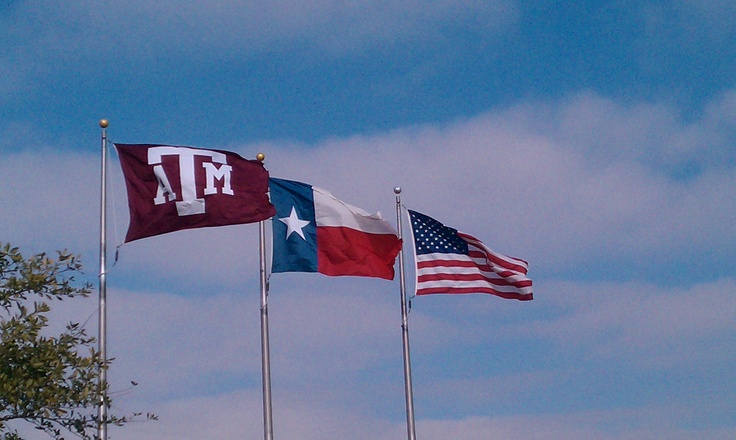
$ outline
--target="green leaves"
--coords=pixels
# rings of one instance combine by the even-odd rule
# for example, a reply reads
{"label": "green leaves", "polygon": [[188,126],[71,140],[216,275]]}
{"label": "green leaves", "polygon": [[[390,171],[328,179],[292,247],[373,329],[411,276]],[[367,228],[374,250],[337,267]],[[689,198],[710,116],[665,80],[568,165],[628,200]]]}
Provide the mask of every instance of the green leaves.
{"label": "green leaves", "polygon": [[77,285],[74,275],[81,272],[82,266],[77,257],[65,251],[58,251],[56,260],[50,258],[44,253],[37,254],[25,259],[17,248],[9,245],[0,243],[0,296],[0,304],[6,311],[33,296],[49,299],[59,300],[81,296],[88,296],[91,291],[91,285],[87,283],[81,285]]}
{"label": "green leaves", "polygon": [[[98,425],[97,408],[101,391],[107,390],[107,384],[98,385],[101,371],[109,366],[94,347],[95,339],[87,335],[85,329],[77,323],[69,323],[61,334],[47,337],[49,301],[88,296],[91,291],[91,285],[77,283],[74,276],[81,271],[82,267],[77,257],[65,252],[58,252],[55,260],[43,253],[24,258],[16,247],[0,243],[0,440],[22,440],[16,431],[9,432],[5,422],[22,419],[57,440],[62,440],[66,431],[84,439],[92,439]],[[121,425],[130,419],[125,417],[109,416],[108,424]],[[110,399],[102,403],[110,407]]]}

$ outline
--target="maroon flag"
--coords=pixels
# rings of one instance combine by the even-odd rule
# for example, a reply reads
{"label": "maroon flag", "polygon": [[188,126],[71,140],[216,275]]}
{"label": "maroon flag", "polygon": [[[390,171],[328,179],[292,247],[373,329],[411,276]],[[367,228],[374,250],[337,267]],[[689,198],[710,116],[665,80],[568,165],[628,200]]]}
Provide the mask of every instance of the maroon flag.
{"label": "maroon flag", "polygon": [[245,159],[232,152],[177,146],[142,144],[115,144],[125,178],[130,212],[130,223],[125,242],[175,231],[187,229],[258,222],[274,216],[275,209],[268,199],[268,172],[259,161]]}

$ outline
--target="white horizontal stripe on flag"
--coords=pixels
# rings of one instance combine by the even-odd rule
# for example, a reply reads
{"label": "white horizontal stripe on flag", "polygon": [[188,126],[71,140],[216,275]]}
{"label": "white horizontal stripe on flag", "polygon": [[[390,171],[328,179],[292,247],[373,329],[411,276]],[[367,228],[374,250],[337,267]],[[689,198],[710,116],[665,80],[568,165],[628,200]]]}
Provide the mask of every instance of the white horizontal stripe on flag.
{"label": "white horizontal stripe on flag", "polygon": [[482,280],[469,281],[445,280],[439,280],[435,281],[418,282],[417,286],[417,290],[436,288],[458,289],[463,288],[463,289],[474,288],[480,289],[487,288],[491,288],[496,291],[508,293],[532,293],[532,286],[524,287],[497,285],[492,285]]}
{"label": "white horizontal stripe on flag", "polygon": [[[470,275],[479,275],[484,277],[488,282],[492,283],[495,281],[505,281],[509,283],[518,283],[530,280],[526,276],[522,275],[505,276],[500,276],[492,272],[483,272],[467,268],[453,268],[449,269],[445,268],[435,268],[421,268],[417,270],[417,276],[420,277],[424,275],[446,275],[450,276],[454,275],[458,277]],[[456,281],[461,281],[461,279],[457,279]]]}
{"label": "white horizontal stripe on flag", "polygon": [[425,254],[418,254],[416,258],[418,262],[422,262],[427,261],[427,262],[438,261],[447,261],[445,262],[459,261],[474,262],[474,259],[473,259],[467,255],[455,253],[429,253]]}
{"label": "white horizontal stripe on flag", "polygon": [[[453,254],[433,253],[429,254],[417,255],[416,258],[418,267],[417,271],[421,273],[449,273],[482,274],[489,278],[508,279],[513,281],[527,279],[526,274],[499,267],[491,263],[484,259],[471,258],[462,254]],[[495,271],[487,271],[480,268],[477,264],[489,265],[496,268],[500,271],[507,272],[512,272],[512,274],[502,275]],[[422,263],[435,263],[440,261],[444,265],[434,265],[430,266]],[[474,263],[474,266],[463,266],[455,263],[470,263]]]}
{"label": "white horizontal stripe on flag", "polygon": [[454,265],[447,265],[437,266],[423,265],[420,260],[417,271],[421,273],[429,273],[440,274],[444,273],[463,274],[480,274],[490,278],[517,280],[527,279],[526,275],[518,273],[508,274],[499,274],[498,272],[481,270],[477,267],[470,267]]}
{"label": "white horizontal stripe on flag", "polygon": [[375,214],[368,213],[360,208],[350,205],[335,198],[330,192],[320,188],[313,187],[313,193],[315,208],[316,227],[345,227],[368,233],[377,234],[390,234],[397,235],[393,227],[381,217],[379,213]]}

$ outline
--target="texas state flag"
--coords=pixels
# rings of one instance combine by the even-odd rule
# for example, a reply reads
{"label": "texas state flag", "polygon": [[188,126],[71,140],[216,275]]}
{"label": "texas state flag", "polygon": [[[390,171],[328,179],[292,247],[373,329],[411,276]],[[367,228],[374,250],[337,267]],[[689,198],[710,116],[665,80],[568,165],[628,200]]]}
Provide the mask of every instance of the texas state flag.
{"label": "texas state flag", "polygon": [[395,259],[401,247],[401,242],[392,226],[381,218],[380,214],[371,214],[341,201],[327,191],[304,183],[274,178],[269,178],[271,203],[276,207],[276,216],[272,219],[273,247],[272,272],[317,272],[331,276],[361,276],[393,279]]}

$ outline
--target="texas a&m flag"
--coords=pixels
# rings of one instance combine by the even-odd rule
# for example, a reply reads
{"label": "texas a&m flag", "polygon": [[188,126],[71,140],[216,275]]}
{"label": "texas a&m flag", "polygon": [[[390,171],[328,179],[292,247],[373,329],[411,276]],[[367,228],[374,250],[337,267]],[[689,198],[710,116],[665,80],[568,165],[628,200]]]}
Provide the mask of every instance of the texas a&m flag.
{"label": "texas a&m flag", "polygon": [[130,214],[130,223],[125,242],[185,229],[259,222],[272,217],[276,212],[268,197],[268,172],[260,161],[245,159],[233,152],[178,146],[143,144],[115,144],[121,164],[127,189]]}

